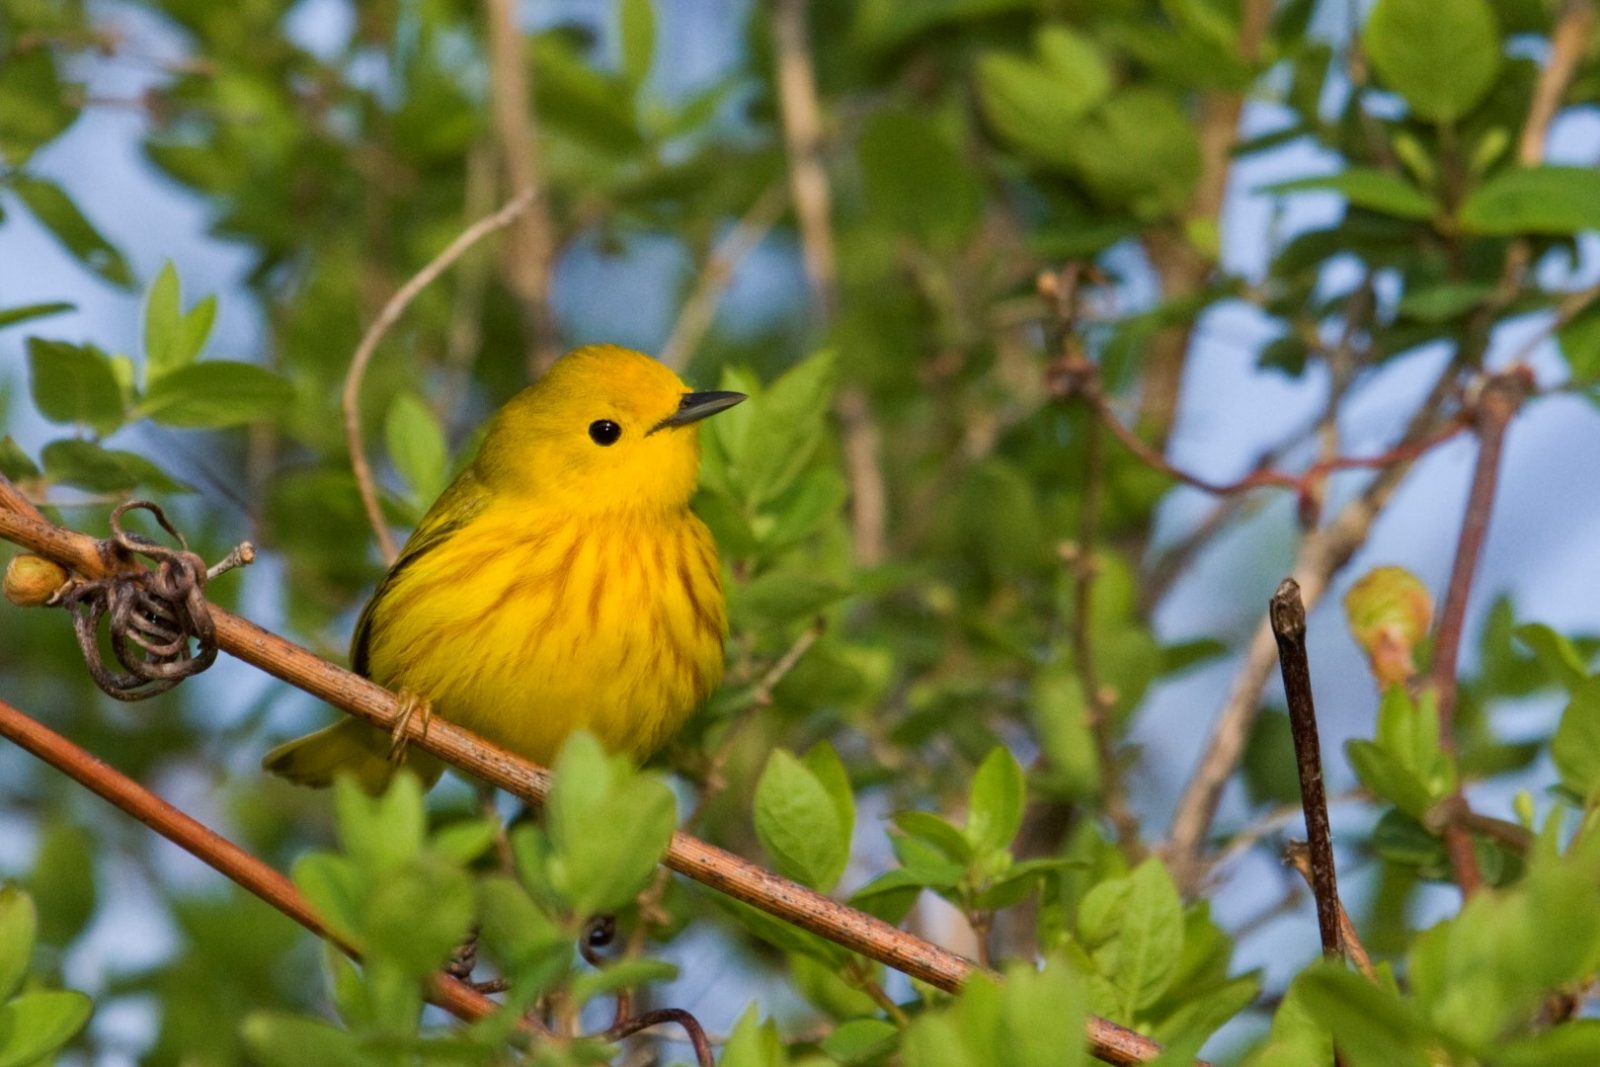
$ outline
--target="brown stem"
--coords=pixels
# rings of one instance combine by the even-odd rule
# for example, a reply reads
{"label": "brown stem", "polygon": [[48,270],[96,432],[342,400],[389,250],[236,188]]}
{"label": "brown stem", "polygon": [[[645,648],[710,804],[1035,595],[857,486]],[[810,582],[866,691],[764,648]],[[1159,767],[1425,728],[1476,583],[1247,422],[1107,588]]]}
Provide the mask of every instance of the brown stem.
{"label": "brown stem", "polygon": [[1593,0],[1565,0],[1552,33],[1548,60],[1539,78],[1526,122],[1519,139],[1518,160],[1522,166],[1536,166],[1543,160],[1545,143],[1549,128],[1560,107],[1567,88],[1590,41],[1596,18]]}
{"label": "brown stem", "polygon": [[[975,967],[971,961],[788,880],[680,831],[673,836],[662,863],[700,883],[947,992],[958,990]],[[325,661],[297,645],[238,616],[212,606],[211,612],[220,649],[389,733],[402,719],[400,698],[375,683]],[[529,803],[542,805],[552,784],[549,771],[495,746],[439,717],[426,724],[414,715],[403,726],[409,743]],[[4,477],[0,475],[0,536],[54,560],[88,578],[116,572],[116,563],[95,538],[48,524]],[[1118,1065],[1145,1063],[1159,1057],[1162,1048],[1152,1039],[1093,1015],[1085,1023],[1090,1048],[1103,1061]]]}
{"label": "brown stem", "polygon": [[[1376,981],[1376,974],[1368,954],[1342,902],[1336,899],[1339,935],[1345,957],[1368,979]],[[1290,841],[1284,849],[1284,861],[1294,868],[1314,891],[1316,884],[1308,847],[1305,843]]]}
{"label": "brown stem", "polygon": [[481,239],[505,227],[529,208],[533,198],[532,191],[525,191],[497,211],[470,226],[390,297],[359,342],[343,383],[342,404],[344,428],[352,469],[366,514],[378,540],[385,563],[392,564],[398,555],[398,547],[383,515],[375,482],[361,441],[360,390],[367,368],[380,341],[418,294]]}
{"label": "brown stem", "polygon": [[[0,734],[149,827],[321,938],[329,941],[357,960],[360,954],[322,924],[309,904],[287,877],[55,732],[0,699]],[[468,1022],[495,1012],[499,1006],[461,981],[442,973],[429,978],[428,999]]]}
{"label": "brown stem", "polygon": [[560,354],[559,339],[549,301],[550,278],[555,256],[555,231],[544,195],[537,122],[532,104],[531,69],[522,32],[516,21],[515,0],[487,0],[487,31],[493,128],[510,189],[530,201],[530,208],[510,235],[504,263],[507,284],[521,305],[529,345],[527,361],[529,379],[539,376]]}
{"label": "brown stem", "polygon": [[686,366],[711,326],[718,305],[740,264],[758,246],[781,215],[787,203],[787,194],[783,184],[774,184],[765,191],[738,222],[714,247],[691,292],[681,308],[672,332],[657,355],[660,362],[677,372]]}
{"label": "brown stem", "polygon": [[1341,956],[1344,951],[1339,920],[1340,909],[1315,710],[1306,644],[1307,612],[1294,579],[1284,579],[1270,601],[1269,618],[1277,646],[1295,752],[1308,844],[1311,884],[1316,901],[1320,937],[1325,956]]}
{"label": "brown stem", "polygon": [[[1505,434],[1531,384],[1525,368],[1517,368],[1486,380],[1477,406],[1476,425],[1480,446],[1447,591],[1433,641],[1434,659],[1429,678],[1436,697],[1441,749],[1453,756],[1455,752],[1454,717],[1457,698],[1458,659],[1468,603],[1493,510]],[[1471,833],[1456,819],[1444,826],[1444,839],[1457,883],[1465,895],[1470,895],[1482,885]],[[1465,805],[1458,782],[1455,796]]]}
{"label": "brown stem", "polygon": [[684,1030],[694,1050],[699,1067],[715,1067],[714,1053],[707,1035],[695,1016],[685,1010],[669,1008],[650,1011],[614,1024],[603,1036],[609,1041],[617,1041],[651,1027],[663,1024],[676,1024]]}

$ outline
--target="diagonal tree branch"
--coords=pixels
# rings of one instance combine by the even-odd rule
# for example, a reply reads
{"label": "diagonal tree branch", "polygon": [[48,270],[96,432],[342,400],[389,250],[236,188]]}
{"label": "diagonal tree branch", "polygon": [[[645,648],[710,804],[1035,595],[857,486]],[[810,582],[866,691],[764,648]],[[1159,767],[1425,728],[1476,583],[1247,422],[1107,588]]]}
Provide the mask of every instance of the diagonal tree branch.
{"label": "diagonal tree branch", "polygon": [[[445,720],[403,716],[399,699],[393,693],[245,619],[213,606],[210,611],[220,649],[387,732],[402,724],[407,742],[529,803],[542,806],[551,786],[550,772],[485,741]],[[671,869],[778,918],[944,990],[957,991],[976,967],[971,961],[679,831],[674,835],[662,862]],[[121,566],[97,539],[50,524],[0,475],[0,537],[50,558],[85,578],[116,573]],[[1102,1061],[1121,1066],[1151,1062],[1162,1053],[1159,1043],[1103,1018],[1091,1016],[1085,1025],[1089,1047]]]}

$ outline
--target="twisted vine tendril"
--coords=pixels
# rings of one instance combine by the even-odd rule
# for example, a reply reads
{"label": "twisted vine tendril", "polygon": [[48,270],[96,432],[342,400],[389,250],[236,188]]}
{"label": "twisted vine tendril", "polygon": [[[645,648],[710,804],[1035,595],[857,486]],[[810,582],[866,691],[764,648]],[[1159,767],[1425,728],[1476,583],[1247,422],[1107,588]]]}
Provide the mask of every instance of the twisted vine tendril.
{"label": "twisted vine tendril", "polygon": [[[220,563],[209,570],[157,504],[136,499],[119,505],[112,513],[110,546],[122,561],[130,563],[139,555],[152,562],[149,568],[128,567],[103,578],[73,580],[59,600],[72,612],[77,641],[95,683],[106,693],[123,701],[137,701],[163,693],[210,666],[218,652],[215,628],[203,590],[208,580],[229,569],[254,561],[254,548],[245,541]],[[148,510],[179,546],[175,549],[124,529],[122,519],[131,510]],[[108,618],[110,647],[118,669],[106,665],[99,641],[100,621]]]}

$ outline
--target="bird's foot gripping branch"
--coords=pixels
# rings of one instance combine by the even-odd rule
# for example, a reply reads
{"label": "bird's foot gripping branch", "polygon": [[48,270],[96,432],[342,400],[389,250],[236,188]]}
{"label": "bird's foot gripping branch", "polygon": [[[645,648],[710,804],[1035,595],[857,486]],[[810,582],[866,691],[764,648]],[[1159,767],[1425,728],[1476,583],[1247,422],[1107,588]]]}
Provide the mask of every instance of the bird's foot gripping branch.
{"label": "bird's foot gripping branch", "polygon": [[[496,828],[470,825],[423,834],[421,806],[398,793],[370,803],[348,789],[340,803],[345,855],[313,854],[296,867],[296,884],[8,705],[0,705],[0,732],[176,842],[312,931],[353,952],[388,919],[406,925],[414,945],[441,949],[367,961],[363,1000],[355,994],[355,972],[336,967],[334,985],[347,1019],[353,1012],[379,1028],[414,1011],[410,988],[466,1019],[481,1019],[473,1032],[504,1040],[543,1026],[527,1022],[526,1010],[553,983],[561,994],[543,1001],[557,1037],[570,1045],[583,999],[661,977],[661,965],[634,957],[563,984],[573,944],[588,916],[629,903],[593,897],[607,882],[576,878],[579,851],[597,836],[581,829],[607,810],[666,811],[661,835],[625,858],[632,874],[611,867],[605,877],[633,892],[648,881],[657,862],[793,928],[796,938],[808,933],[941,990],[957,993],[977,974],[986,986],[989,976],[969,960],[674,829],[665,786],[584,743],[566,757],[584,764],[552,773],[498,748],[445,720],[401,722],[403,709],[396,695],[230,612],[204,605],[216,647],[383,730],[402,725],[412,745],[534,806],[552,802],[548,830],[522,826],[500,841],[506,872],[483,879],[476,894],[461,891],[464,863],[495,845]],[[158,574],[168,559],[141,540],[103,541],[49,523],[11,484],[0,477],[0,536],[38,555],[14,560],[6,591],[22,603],[64,602],[87,582],[118,590],[117,576],[142,569],[128,549],[156,557]],[[438,969],[475,917],[481,918],[509,979],[508,1009]],[[1151,1062],[1163,1051],[1156,1041],[1092,1014],[1084,1020],[1089,1052],[1112,1065]],[[1036,975],[1031,968],[1009,975],[1005,997],[1063,994],[1062,1021],[1073,1022],[1083,1002],[1070,971],[1058,966]],[[625,998],[615,1021],[600,1037],[613,1041],[658,1023],[684,1024],[703,1059],[703,1036],[677,1011],[629,1015]],[[167,622],[128,659],[157,674],[178,658],[176,622]],[[422,934],[407,903],[455,901],[454,919]],[[312,1033],[297,1021],[266,1019],[253,1035],[260,1044]],[[766,1042],[751,1016],[730,1036],[728,1049]],[[197,563],[183,563],[193,580],[182,596],[203,588]],[[562,779],[586,782],[586,788],[562,790]],[[543,875],[565,869],[565,881]]]}

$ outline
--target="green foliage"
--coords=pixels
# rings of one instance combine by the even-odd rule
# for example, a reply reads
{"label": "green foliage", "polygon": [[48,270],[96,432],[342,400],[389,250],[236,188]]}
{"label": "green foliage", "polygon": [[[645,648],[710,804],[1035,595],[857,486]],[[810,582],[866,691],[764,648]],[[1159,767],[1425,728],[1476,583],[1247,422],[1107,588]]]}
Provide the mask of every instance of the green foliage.
{"label": "green foliage", "polygon": [[[1204,850],[1220,867],[1164,867],[1159,811],[1178,783],[1153,781],[1195,749],[1223,683],[1183,678],[1185,715],[1151,723],[1148,695],[1194,667],[1243,653],[1263,596],[1305,533],[1260,490],[1199,526],[1169,477],[1053,392],[1061,366],[1040,272],[1085,267],[1075,330],[1109,408],[1155,451],[1181,456],[1161,395],[1204,427],[1188,389],[1214,371],[1197,342],[1258,345],[1256,366],[1363,420],[1347,436],[1401,441],[1403,393],[1370,403],[1392,381],[1449,370],[1447,415],[1469,414],[1478,369],[1506,365],[1502,341],[1554,316],[1570,392],[1595,400],[1600,379],[1600,304],[1571,288],[1592,275],[1600,177],[1579,163],[1528,162],[1523,143],[1562,5],[1478,0],[1377,0],[1346,33],[1347,4],[1202,0],[874,0],[809,5],[831,249],[814,246],[812,190],[792,191],[771,4],[741,6],[743,40],[704,81],[685,57],[697,6],[621,0],[598,13],[569,4],[525,35],[554,278],[556,340],[660,341],[654,310],[714,289],[720,298],[683,378],[751,396],[703,425],[699,513],[718,542],[730,620],[725,685],[647,771],[576,737],[561,755],[549,808],[502,822],[448,783],[428,808],[409,777],[376,801],[343,786],[332,800],[281,789],[245,770],[300,714],[286,690],[203,681],[132,713],[96,699],[63,620],[41,613],[1,621],[0,689],[123,769],[188,798],[204,782],[206,819],[286,871],[362,963],[314,955],[312,939],[240,893],[158,877],[165,853],[22,758],[5,761],[0,806],[29,832],[16,875],[40,904],[36,951],[19,905],[0,907],[0,991],[31,1002],[25,1027],[0,1015],[0,1064],[18,1033],[82,1024],[82,998],[42,991],[115,901],[137,900],[174,934],[171,954],[92,986],[102,1003],[155,1020],[150,1048],[108,1050],[97,1028],[78,1033],[67,1055],[195,1064],[616,1063],[605,1041],[507,1042],[523,1012],[592,1027],[623,989],[665,1005],[684,988],[732,1067],[1085,1063],[1083,1016],[1104,1014],[1167,1043],[1164,1061],[1312,1065],[1383,1063],[1495,1067],[1600,1061],[1600,1026],[1557,1018],[1596,970],[1591,830],[1600,790],[1600,642],[1493,605],[1458,686],[1453,740],[1441,737],[1422,582],[1353,611],[1357,639],[1383,680],[1343,679],[1341,748],[1325,747],[1330,789],[1362,788],[1336,811],[1341,864],[1369,867],[1344,900],[1378,962],[1377,982],[1311,959],[1308,908],[1260,925],[1232,898],[1300,795],[1286,717],[1261,715]],[[162,41],[158,72],[111,12],[75,2],[0,0],[0,245],[33,226],[78,266],[74,283],[0,305],[0,470],[76,527],[102,534],[108,505],[130,493],[159,497],[207,561],[248,537],[266,564],[207,593],[334,659],[380,570],[349,462],[341,388],[364,324],[464,228],[507,198],[483,12],[463,4],[332,4],[347,32],[308,35],[302,5],[133,0],[126,14]],[[513,226],[428,283],[384,337],[367,372],[358,427],[396,530],[414,523],[476,447],[475,427],[526,383],[535,314],[512,267],[525,252]],[[656,872],[681,816],[686,830],[882,918],[985,951],[997,971],[951,999],[758,911]],[[124,132],[171,191],[225,244],[244,281],[194,275],[179,232],[156,232],[73,165],[98,148],[76,121],[137,107]],[[505,979],[504,1009],[454,1032],[424,1007],[425,981],[478,928],[484,975]],[[1475,805],[1472,841],[1487,886],[1454,916],[1415,930],[1420,887],[1454,877],[1442,836],[1459,786]],[[1165,646],[1167,593],[1228,537],[1254,541],[1207,594],[1208,631]],[[1300,519],[1323,534],[1372,473],[1348,469],[1302,494]],[[1290,928],[1302,954],[1262,978],[1233,965],[1236,935],[1259,947]],[[1600,71],[1589,48],[1558,101],[1557,121],[1600,100]],[[777,191],[793,199],[746,262],[713,262],[768,221],[749,214]],[[615,915],[619,936],[593,967],[576,949],[598,915]],[[1316,462],[1304,441],[1257,441],[1285,472]],[[1267,229],[1228,205],[1256,192],[1283,211]],[[1318,191],[1345,208],[1308,228],[1300,208]],[[1532,418],[1546,405],[1552,354],[1539,356]],[[1241,161],[1263,162],[1274,184],[1242,189]],[[1252,140],[1229,137],[1246,100]],[[141,78],[125,100],[100,89]]]}
{"label": "green foliage", "polygon": [[33,898],[13,885],[0,886],[0,1064],[4,1067],[24,1067],[52,1059],[87,1025],[92,1009],[92,1002],[83,993],[32,988],[23,984],[30,972],[39,918]]}

